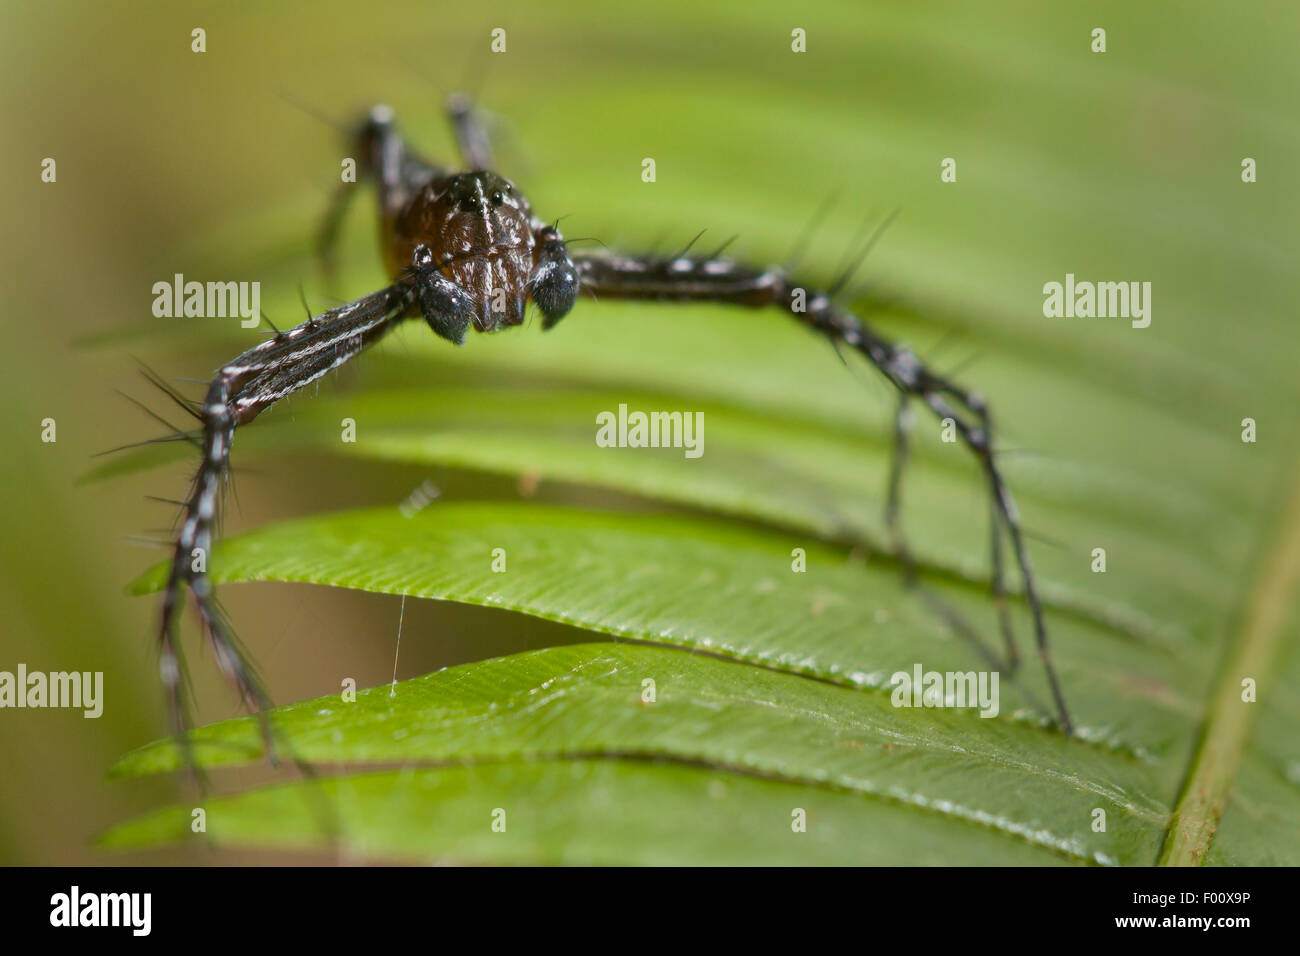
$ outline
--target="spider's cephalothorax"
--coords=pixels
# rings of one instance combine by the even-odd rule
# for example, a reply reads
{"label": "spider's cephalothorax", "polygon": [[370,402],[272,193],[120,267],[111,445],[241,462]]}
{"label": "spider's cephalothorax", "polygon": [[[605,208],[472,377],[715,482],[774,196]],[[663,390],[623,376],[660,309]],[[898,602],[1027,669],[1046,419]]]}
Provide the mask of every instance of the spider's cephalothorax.
{"label": "spider's cephalothorax", "polygon": [[[464,98],[452,97],[449,112],[468,172],[455,172],[420,159],[405,149],[389,109],[377,106],[359,126],[353,146],[364,173],[375,180],[380,208],[382,250],[392,281],[388,287],[314,317],[255,346],[217,372],[200,406],[172,395],[198,419],[202,461],[183,511],[163,603],[160,634],[161,664],[175,730],[187,725],[176,623],[186,590],[193,595],[203,628],[222,669],[232,678],[248,705],[262,712],[268,703],[216,602],[203,556],[210,548],[234,430],[279,400],[349,360],[408,317],[422,317],[435,333],[459,345],[471,325],[484,332],[522,324],[529,300],[537,306],[546,330],[570,312],[581,288],[603,297],[686,302],[716,302],[779,309],[837,346],[857,353],[879,369],[899,395],[885,517],[907,579],[916,579],[899,523],[899,509],[912,401],[920,401],[938,418],[948,420],[979,463],[990,493],[992,589],[1005,642],[1007,668],[1014,668],[1018,659],[1005,598],[1003,547],[1008,540],[1018,567],[1061,728],[1068,733],[1072,726],[1050,657],[1043,614],[1015,504],[994,456],[991,413],[981,396],[928,369],[908,348],[888,341],[834,301],[838,285],[829,294],[793,280],[778,268],[753,268],[715,255],[662,257],[569,253],[557,227],[537,218],[516,186],[496,173],[486,135]],[[326,218],[319,247],[327,266],[347,198],[357,189],[349,184]]]}
{"label": "spider's cephalothorax", "polygon": [[[469,317],[478,331],[492,331],[501,326],[523,324],[529,283],[535,268],[536,242],[529,204],[513,185],[494,173],[482,171],[434,179],[406,202],[386,224],[385,250],[388,268],[395,279],[414,264],[432,265],[443,278],[460,287],[468,296],[472,309]],[[448,337],[459,341],[465,329],[453,327]]]}
{"label": "spider's cephalothorax", "polygon": [[481,332],[522,324],[530,295],[543,314],[545,328],[551,327],[572,308],[579,288],[577,273],[558,230],[535,218],[528,201],[513,183],[493,171],[485,139],[474,126],[467,107],[452,111],[467,161],[484,168],[455,173],[408,156],[395,131],[391,110],[377,106],[362,125],[357,142],[379,184],[383,256],[394,280],[411,279],[420,311],[436,333],[460,344],[470,323]]}

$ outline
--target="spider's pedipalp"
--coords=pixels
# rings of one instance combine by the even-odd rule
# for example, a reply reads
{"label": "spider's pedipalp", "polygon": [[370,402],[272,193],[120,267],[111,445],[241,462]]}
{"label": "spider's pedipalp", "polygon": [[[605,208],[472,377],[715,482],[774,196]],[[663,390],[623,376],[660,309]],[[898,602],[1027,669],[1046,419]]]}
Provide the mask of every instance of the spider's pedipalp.
{"label": "spider's pedipalp", "polygon": [[569,255],[565,241],[556,227],[547,225],[536,232],[536,265],[530,279],[531,297],[543,314],[542,330],[549,330],[569,313],[576,301],[580,288],[580,281],[577,269]]}
{"label": "spider's pedipalp", "polygon": [[410,274],[420,312],[433,332],[456,345],[463,345],[469,328],[477,314],[477,309],[472,299],[460,286],[437,270],[433,253],[426,245],[420,244],[415,247]]}

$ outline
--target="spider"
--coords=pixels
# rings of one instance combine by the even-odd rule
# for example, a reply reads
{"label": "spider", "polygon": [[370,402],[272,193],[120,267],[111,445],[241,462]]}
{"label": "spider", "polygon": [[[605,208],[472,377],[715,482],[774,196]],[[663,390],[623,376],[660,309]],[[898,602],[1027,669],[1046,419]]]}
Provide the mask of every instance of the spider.
{"label": "spider", "polygon": [[[522,325],[529,300],[540,310],[543,330],[549,330],[568,314],[584,289],[601,298],[720,303],[781,310],[837,346],[862,354],[895,388],[898,396],[884,520],[907,578],[914,581],[913,565],[899,523],[902,475],[907,460],[910,408],[914,399],[951,424],[980,465],[990,491],[992,582],[1009,670],[1020,662],[1005,600],[1003,534],[1009,538],[1031,613],[1037,649],[1048,678],[1060,729],[1072,734],[1071,721],[1051,659],[1042,608],[1015,503],[994,457],[991,412],[981,396],[927,369],[909,349],[886,340],[833,301],[838,288],[819,292],[796,282],[777,267],[755,268],[716,256],[638,256],[570,251],[558,227],[539,218],[517,186],[496,172],[486,131],[467,99],[453,95],[446,108],[467,172],[428,163],[407,149],[388,107],[374,107],[353,132],[360,176],[375,179],[381,218],[382,251],[392,283],[362,298],[320,314],[253,347],[218,370],[199,406],[179,400],[198,420],[202,459],[182,512],[162,604],[160,630],[160,667],[173,727],[184,748],[188,723],[176,622],[188,589],[219,667],[235,685],[245,706],[259,713],[269,755],[275,756],[265,712],[271,705],[218,605],[204,564],[193,561],[197,551],[209,554],[234,432],[275,403],[361,353],[404,320],[420,316],[438,337],[463,345],[470,327],[482,333]],[[327,264],[351,187],[345,185],[320,230],[320,251]]]}

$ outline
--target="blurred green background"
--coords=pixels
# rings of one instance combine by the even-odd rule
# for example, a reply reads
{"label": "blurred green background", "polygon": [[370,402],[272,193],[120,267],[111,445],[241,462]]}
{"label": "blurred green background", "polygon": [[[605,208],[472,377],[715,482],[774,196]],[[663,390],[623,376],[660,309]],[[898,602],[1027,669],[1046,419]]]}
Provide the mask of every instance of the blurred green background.
{"label": "blurred green background", "polygon": [[[247,3],[5,4],[0,8],[5,193],[3,432],[0,668],[104,670],[107,710],[97,722],[66,711],[0,713],[0,863],[70,863],[100,860],[88,841],[108,824],[173,795],[170,781],[102,782],[108,764],[164,727],[152,639],[155,602],[125,597],[122,587],[159,555],[128,540],[168,525],[172,513],[143,495],[179,496],[189,465],[96,484],[79,483],[95,453],[157,432],[114,388],[153,401],[133,369],[138,354],[169,377],[203,377],[253,339],[229,329],[149,328],[152,283],[168,277],[265,279],[276,324],[296,323],[296,281],[327,294],[306,253],[344,152],[335,131],[294,102],[342,124],[376,101],[392,104],[411,139],[434,155],[452,156],[440,109],[446,91],[466,88],[503,121],[497,159],[547,218],[566,214],[565,232],[624,246],[681,245],[700,229],[742,237],[732,252],[762,261],[782,259],[816,207],[837,195],[809,257],[814,277],[828,280],[866,212],[903,210],[866,265],[873,292],[916,311],[916,323],[897,327],[923,354],[958,329],[949,359],[979,358],[964,376],[992,393],[1014,441],[1107,476],[1119,515],[1126,488],[1187,498],[1186,534],[1145,555],[1147,579],[1126,601],[1156,621],[1188,594],[1217,586],[1223,599],[1195,623],[1211,657],[1238,615],[1295,472],[1295,297],[1285,283],[1295,261],[1297,125],[1294,5],[946,3],[693,4]],[[223,599],[249,640],[278,702],[332,692],[345,672],[367,687],[390,678],[398,599],[301,586],[228,587]],[[295,514],[400,500],[429,476],[451,497],[514,496],[509,478],[286,453],[264,455],[241,481],[230,532]],[[408,601],[401,674],[576,639],[581,633],[512,613]],[[1041,285],[1065,275],[1154,283],[1153,327],[1139,332],[1116,320],[1044,320]],[[382,279],[365,212],[350,220],[344,295],[361,294]],[[193,667],[204,721],[235,714],[234,702],[208,666]],[[543,485],[543,499],[634,505],[609,493]],[[1081,410],[1051,388],[1060,376],[1085,381],[1100,404]],[[363,387],[382,354],[347,370],[325,390]],[[875,386],[848,393],[884,422],[891,404]],[[1238,422],[1258,418],[1262,439],[1242,458]],[[136,857],[150,862],[212,858],[179,850]],[[939,183],[939,161],[958,158],[958,184]],[[488,53],[491,28],[507,29],[507,53]],[[1109,52],[1091,54],[1089,31],[1107,28]],[[1259,183],[1240,182],[1242,157],[1259,161]],[[640,183],[642,157],[657,159],[658,183]],[[57,159],[58,183],[40,183],[40,160]],[[808,53],[790,53],[792,28],[807,30]],[[44,417],[57,419],[57,444],[39,442]],[[207,30],[207,53],[190,52],[192,28]],[[600,320],[580,307],[565,328]]]}

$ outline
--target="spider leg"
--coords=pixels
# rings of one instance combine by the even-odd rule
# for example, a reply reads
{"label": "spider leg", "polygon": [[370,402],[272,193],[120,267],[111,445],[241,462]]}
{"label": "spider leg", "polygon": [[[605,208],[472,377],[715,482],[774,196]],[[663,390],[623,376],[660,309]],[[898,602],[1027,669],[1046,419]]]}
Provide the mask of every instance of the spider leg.
{"label": "spider leg", "polygon": [[956,609],[938,596],[922,587],[917,573],[915,560],[908,545],[901,523],[902,481],[909,458],[909,435],[914,419],[911,407],[911,394],[900,390],[894,422],[894,435],[885,512],[885,526],[895,553],[902,569],[905,586],[916,589],[921,598],[946,624],[955,634],[968,642],[993,666],[1000,666],[995,656],[991,654],[979,636]]}
{"label": "spider leg", "polygon": [[[895,420],[894,445],[885,515],[887,529],[909,584],[916,584],[915,563],[902,532],[900,523],[902,475],[908,459],[908,433],[911,424],[910,395],[900,390],[898,408]],[[990,511],[991,566],[990,586],[1004,642],[1005,658],[1001,665],[1014,675],[1019,665],[1019,651],[1015,642],[1005,588],[1005,571],[1002,547],[1003,520],[995,492],[991,488],[989,497]],[[974,640],[974,633],[955,610],[933,596],[928,598],[955,630]],[[991,435],[990,415],[982,403],[981,428]],[[980,652],[989,655],[980,643]]]}
{"label": "spider leg", "polygon": [[915,580],[915,565],[902,530],[900,521],[902,476],[909,456],[909,433],[913,418],[910,406],[910,395],[900,391],[895,419],[894,441],[885,511],[885,524],[893,546],[902,566],[905,579],[910,583]]}
{"label": "spider leg", "polygon": [[271,703],[216,600],[208,568],[219,508],[220,490],[229,469],[230,448],[237,426],[248,423],[272,404],[336,368],[374,343],[413,310],[416,293],[415,283],[406,278],[393,286],[313,318],[250,349],[217,372],[200,407],[202,458],[184,507],[162,603],[159,637],[161,675],[165,687],[171,727],[178,740],[187,770],[195,772],[188,738],[189,710],[185,693],[184,666],[178,639],[178,617],[187,592],[193,596],[206,637],[224,674],[236,687],[244,704],[258,713],[269,755],[275,760],[270,726],[264,713]]}
{"label": "spider leg", "polygon": [[495,170],[495,163],[489,136],[469,97],[459,92],[447,97],[446,109],[465,167],[469,170]]}
{"label": "spider leg", "polygon": [[[834,304],[829,294],[793,281],[779,268],[755,269],[724,259],[641,257],[579,253],[572,256],[583,285],[601,297],[672,301],[710,301],[750,307],[778,307],[815,331],[862,354],[897,388],[903,401],[918,398],[940,419],[951,419],[964,444],[977,459],[989,485],[994,526],[993,588],[995,600],[1005,606],[999,528],[1007,533],[1024,583],[1025,596],[1032,618],[1037,650],[1046,672],[1062,730],[1072,734],[1072,722],[1053,666],[1043,611],[1014,500],[993,455],[991,415],[983,398],[928,370],[910,350],[882,338],[857,317]],[[904,459],[897,457],[891,472],[891,523],[897,523],[898,484]],[[999,615],[1009,648],[1012,641],[1009,618],[1000,607]],[[902,558],[906,575],[911,558]]]}
{"label": "spider leg", "polygon": [[[1007,670],[1013,675],[1018,669],[1020,661],[1018,646],[1015,641],[1005,587],[1005,567],[1003,551],[1003,524],[995,480],[996,468],[990,472],[990,559],[992,571],[990,581],[991,590],[1003,638]],[[986,434],[992,435],[991,414],[982,403],[981,426]],[[990,458],[996,453],[991,451]]]}
{"label": "spider leg", "polygon": [[446,168],[428,162],[409,151],[397,130],[393,112],[388,106],[374,106],[358,125],[349,145],[358,166],[356,183],[343,182],[338,188],[322,220],[316,243],[317,255],[326,273],[331,276],[335,270],[334,254],[344,216],[357,187],[367,178],[375,177],[384,235],[388,235],[397,216],[415,193],[431,180],[449,173]]}
{"label": "spider leg", "polygon": [[315,251],[317,259],[325,276],[331,279],[337,274],[337,264],[336,251],[343,221],[355,193],[354,184],[345,182],[338,186],[326,209],[316,236]]}

